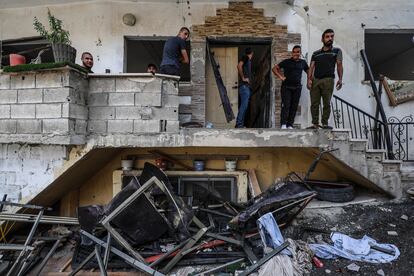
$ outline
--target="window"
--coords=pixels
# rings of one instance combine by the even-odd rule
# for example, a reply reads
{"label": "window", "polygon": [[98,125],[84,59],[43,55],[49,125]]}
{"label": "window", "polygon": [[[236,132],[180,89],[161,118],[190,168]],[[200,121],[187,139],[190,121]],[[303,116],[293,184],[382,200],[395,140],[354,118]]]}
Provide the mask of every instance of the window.
{"label": "window", "polygon": [[[393,80],[414,80],[414,29],[398,29],[392,30],[388,29],[367,29],[365,32],[365,50],[375,79],[378,79],[380,74],[381,74]],[[365,73],[365,80],[368,80],[368,75],[366,70]]]}
{"label": "window", "polygon": [[[162,60],[162,57],[164,45],[168,37],[125,37],[125,47],[124,68],[124,72],[131,73],[139,73],[146,72],[147,65],[151,63],[155,64],[158,68]],[[181,64],[181,81],[190,81],[190,68],[189,64]],[[186,40],[187,51],[190,56],[190,42]]]}

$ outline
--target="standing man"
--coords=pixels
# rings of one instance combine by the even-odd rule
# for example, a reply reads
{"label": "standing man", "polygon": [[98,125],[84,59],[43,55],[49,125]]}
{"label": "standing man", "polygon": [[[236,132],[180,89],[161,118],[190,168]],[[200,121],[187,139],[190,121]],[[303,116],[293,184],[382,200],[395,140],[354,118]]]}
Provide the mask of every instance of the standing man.
{"label": "standing man", "polygon": [[245,49],[245,53],[240,60],[237,66],[238,73],[240,81],[239,82],[239,99],[240,101],[238,113],[236,120],[236,128],[245,128],[245,117],[249,102],[250,97],[252,93],[251,89],[252,77],[252,66],[251,61],[253,56],[253,52],[250,47]]}
{"label": "standing man", "polygon": [[173,37],[167,40],[164,46],[163,52],[163,56],[162,61],[160,67],[160,73],[163,74],[173,75],[180,76],[180,63],[188,64],[189,62],[188,54],[186,50],[186,46],[185,42],[188,38],[190,34],[190,30],[186,27],[182,27],[176,37]]}
{"label": "standing man", "polygon": [[92,68],[94,63],[93,61],[93,57],[91,53],[87,52],[83,52],[81,56],[82,66],[83,67],[89,72],[87,73],[93,73]]}
{"label": "standing man", "polygon": [[334,36],[334,32],[332,29],[328,29],[323,32],[321,42],[322,40],[323,45],[322,49],[316,51],[312,54],[307,86],[310,90],[311,106],[312,124],[311,129],[316,129],[320,127],[319,122],[319,106],[322,97],[323,106],[322,119],[322,129],[333,129],[328,124],[331,108],[330,103],[333,92],[335,75],[335,64],[337,67],[338,80],[336,84],[336,89],[340,90],[342,86],[343,69],[342,58],[342,53],[341,49],[333,47]]}
{"label": "standing man", "polygon": [[[309,74],[309,68],[305,60],[301,59],[301,46],[295,45],[292,50],[292,54],[291,58],[283,60],[283,61],[273,67],[272,71],[278,78],[282,80],[281,93],[282,102],[281,119],[281,129],[293,129],[294,120],[296,113],[299,101],[301,94],[302,86],[301,82],[302,74],[302,70]],[[283,73],[282,75],[281,69],[283,69]]]}

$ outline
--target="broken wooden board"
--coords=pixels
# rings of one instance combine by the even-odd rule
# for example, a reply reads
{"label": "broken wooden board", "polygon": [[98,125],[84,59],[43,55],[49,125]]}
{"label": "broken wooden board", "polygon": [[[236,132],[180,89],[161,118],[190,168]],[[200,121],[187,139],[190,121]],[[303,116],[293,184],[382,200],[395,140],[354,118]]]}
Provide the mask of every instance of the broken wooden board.
{"label": "broken wooden board", "polygon": [[257,196],[262,192],[259,184],[258,181],[255,170],[253,169],[248,169],[248,174],[249,180],[248,185],[249,191],[252,197],[253,198]]}

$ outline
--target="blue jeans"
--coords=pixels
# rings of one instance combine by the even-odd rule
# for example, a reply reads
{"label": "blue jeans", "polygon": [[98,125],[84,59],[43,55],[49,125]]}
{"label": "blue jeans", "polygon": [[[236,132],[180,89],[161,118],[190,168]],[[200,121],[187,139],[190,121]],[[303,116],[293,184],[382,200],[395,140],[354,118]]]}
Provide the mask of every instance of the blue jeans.
{"label": "blue jeans", "polygon": [[244,84],[239,87],[239,96],[240,102],[239,109],[236,121],[236,127],[244,127],[244,122],[246,113],[248,106],[249,101],[251,94],[251,88]]}

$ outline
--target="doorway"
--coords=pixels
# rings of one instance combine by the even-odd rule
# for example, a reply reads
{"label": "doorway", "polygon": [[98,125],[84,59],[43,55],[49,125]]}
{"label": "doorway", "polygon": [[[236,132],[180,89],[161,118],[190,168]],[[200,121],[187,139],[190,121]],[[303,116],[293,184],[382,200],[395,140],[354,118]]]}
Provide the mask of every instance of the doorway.
{"label": "doorway", "polygon": [[[244,50],[249,47],[253,49],[252,70],[253,75],[252,92],[245,120],[245,126],[251,128],[271,128],[271,39],[263,39],[259,41],[250,39],[227,39],[225,40],[208,40],[209,48],[219,68],[223,83],[226,88],[231,107],[235,116],[237,117],[239,103],[238,90],[239,82],[237,68],[238,62],[244,54]],[[234,128],[235,124],[235,119],[229,122],[227,122],[218,90],[218,88],[211,64],[210,60],[207,58],[206,67],[206,122],[212,123],[215,128]]]}

